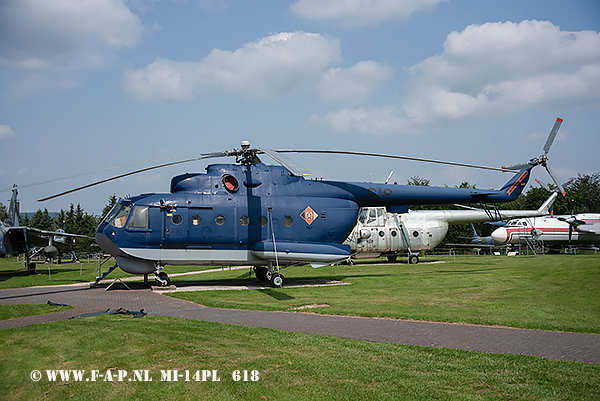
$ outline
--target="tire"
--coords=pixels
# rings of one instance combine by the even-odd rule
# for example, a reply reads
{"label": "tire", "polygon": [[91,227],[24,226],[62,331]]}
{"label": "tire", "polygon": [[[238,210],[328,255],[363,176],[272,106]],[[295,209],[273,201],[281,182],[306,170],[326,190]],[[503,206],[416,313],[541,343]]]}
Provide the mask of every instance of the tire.
{"label": "tire", "polygon": [[171,283],[170,279],[166,273],[162,272],[158,273],[158,278],[156,281],[157,286],[163,287],[167,287],[171,285]]}
{"label": "tire", "polygon": [[284,276],[278,273],[274,273],[271,278],[270,283],[273,288],[282,288],[284,285]]}
{"label": "tire", "polygon": [[268,281],[267,276],[268,269],[266,267],[262,266],[258,266],[254,268],[254,270],[256,278],[260,280],[261,281]]}

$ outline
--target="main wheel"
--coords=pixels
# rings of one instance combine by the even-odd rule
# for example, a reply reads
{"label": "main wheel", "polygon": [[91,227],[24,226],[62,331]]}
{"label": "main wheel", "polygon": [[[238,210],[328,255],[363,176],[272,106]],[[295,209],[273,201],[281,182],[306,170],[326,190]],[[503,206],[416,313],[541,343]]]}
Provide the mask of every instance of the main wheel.
{"label": "main wheel", "polygon": [[276,288],[280,288],[283,287],[284,283],[284,276],[278,273],[273,273],[271,277],[270,283],[272,287]]}
{"label": "main wheel", "polygon": [[387,258],[388,261],[391,262],[396,262],[397,258],[397,255],[388,255]]}
{"label": "main wheel", "polygon": [[258,266],[254,268],[255,276],[261,281],[268,281],[267,276],[268,269],[266,267],[262,266]]}
{"label": "main wheel", "polygon": [[409,256],[408,260],[409,264],[415,264],[419,263],[419,259],[417,255],[409,255]]}

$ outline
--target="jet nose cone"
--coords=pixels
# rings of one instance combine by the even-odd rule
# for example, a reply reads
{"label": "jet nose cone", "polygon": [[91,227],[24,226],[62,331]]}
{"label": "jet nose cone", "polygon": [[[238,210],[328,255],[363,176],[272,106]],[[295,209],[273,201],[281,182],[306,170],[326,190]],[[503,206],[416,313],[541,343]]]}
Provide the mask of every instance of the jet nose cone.
{"label": "jet nose cone", "polygon": [[498,228],[491,235],[494,241],[496,241],[500,243],[504,243],[508,242],[508,234],[506,228]]}

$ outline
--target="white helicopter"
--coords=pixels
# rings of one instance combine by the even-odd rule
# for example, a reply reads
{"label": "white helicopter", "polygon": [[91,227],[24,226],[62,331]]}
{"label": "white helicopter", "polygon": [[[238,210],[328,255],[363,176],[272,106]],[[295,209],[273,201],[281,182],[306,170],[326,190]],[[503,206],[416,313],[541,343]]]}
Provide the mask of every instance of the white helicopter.
{"label": "white helicopter", "polygon": [[534,216],[542,216],[547,215],[552,204],[559,194],[554,191],[538,210],[488,210],[481,209],[459,210],[410,210],[406,213],[395,213],[387,212],[385,207],[366,207],[361,209],[357,223],[345,243],[349,244],[353,252],[355,258],[364,258],[382,256],[386,256],[389,261],[395,261],[399,253],[408,252],[408,263],[419,263],[419,251],[430,250],[439,245],[447,233],[449,225],[463,224],[476,222],[495,221],[517,217]]}

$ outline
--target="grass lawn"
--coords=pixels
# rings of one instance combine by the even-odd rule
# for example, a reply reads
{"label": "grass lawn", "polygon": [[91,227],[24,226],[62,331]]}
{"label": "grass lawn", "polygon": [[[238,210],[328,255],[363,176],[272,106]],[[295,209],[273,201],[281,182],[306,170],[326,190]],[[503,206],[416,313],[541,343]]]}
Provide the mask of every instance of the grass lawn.
{"label": "grass lawn", "polygon": [[71,306],[42,305],[0,305],[0,320],[4,320],[29,316],[39,315],[43,314],[56,312],[64,310],[71,309]]}
{"label": "grass lawn", "polygon": [[[487,354],[474,352],[376,343],[264,329],[152,316],[136,319],[129,316],[105,315],[4,330],[0,339],[0,389],[3,399],[205,399],[209,400],[254,399],[276,400],[299,399],[441,399],[504,400],[525,399],[564,400],[600,400],[600,365],[524,356]],[[180,293],[176,296],[211,306],[289,311],[301,306],[318,305],[314,310],[320,313],[496,324],[517,327],[600,333],[600,255],[547,255],[538,257],[472,256],[430,258],[446,263],[400,264],[375,264],[327,267],[319,269],[301,266],[284,270],[287,282],[310,279],[341,280],[352,285],[325,287],[197,292]],[[0,260],[4,289],[21,283],[40,285],[92,281],[97,271],[96,264],[84,265],[79,277],[79,265],[65,264],[52,269],[51,279],[47,272],[34,276],[16,274],[7,260]],[[205,283],[226,285],[239,282],[258,282],[245,270],[226,271],[171,278],[179,288],[201,280]],[[69,379],[49,381],[47,370],[81,370],[83,381],[76,380],[71,373]],[[221,381],[196,382],[193,375],[202,370],[217,370]],[[161,381],[161,370],[189,371],[190,381],[182,374],[178,381]],[[12,309],[0,308],[0,315],[11,316],[38,313],[22,305]],[[258,371],[258,381],[232,380],[232,372]],[[148,370],[152,382],[138,381],[133,370]],[[168,274],[200,269],[196,267],[167,267]],[[41,381],[32,381],[31,373],[34,369],[41,372]],[[127,371],[128,375],[123,381],[118,381],[118,370]],[[103,375],[92,382],[92,369]],[[127,275],[117,269],[113,277]]]}
{"label": "grass lawn", "polygon": [[[127,316],[102,316],[3,330],[0,340],[0,390],[4,400],[40,399],[61,400],[157,399],[166,400],[194,399],[213,400],[326,400],[385,399],[504,400],[527,399],[560,400],[595,400],[600,398],[600,364],[588,364],[525,356],[503,355],[368,342],[264,329],[150,316],[138,319]],[[81,382],[74,379],[49,381],[46,370],[83,370]],[[221,381],[193,381],[193,374],[199,370],[217,370]],[[189,370],[190,382],[182,375],[178,381],[161,381],[161,370],[176,369],[181,373]],[[258,381],[234,381],[231,374],[235,371],[258,371]],[[137,381],[133,370],[148,370],[151,382]],[[41,380],[32,382],[30,375],[36,369],[42,373]],[[91,370],[97,370],[102,377],[91,382]],[[118,382],[118,370],[127,371],[128,376]],[[109,369],[113,380],[105,380]]]}
{"label": "grass lawn", "polygon": [[[434,260],[445,260],[446,263],[394,264],[342,265],[313,269],[307,266],[293,267],[283,271],[288,285],[298,280],[323,278],[351,283],[343,286],[257,290],[207,291],[170,294],[204,305],[216,307],[292,311],[304,306],[319,305],[312,312],[328,314],[394,318],[507,326],[522,328],[594,333],[600,332],[600,255],[541,255],[512,257],[502,256],[461,256],[456,259],[436,256]],[[235,280],[248,280],[248,271],[227,271],[172,279],[180,287],[191,284],[194,279],[210,284],[227,284]]]}
{"label": "grass lawn", "polygon": [[[32,275],[28,274],[26,267],[17,262],[17,258],[0,258],[0,289],[29,287],[34,286],[58,285],[94,282],[98,274],[98,266],[96,261],[92,259],[81,259],[81,263],[63,263],[59,265],[53,264],[37,263],[37,274]],[[168,273],[179,273],[191,271],[199,271],[214,268],[209,266],[169,266]],[[118,277],[139,277],[141,282],[143,276],[137,276],[129,274],[120,269],[116,269],[105,279],[112,280]],[[100,269],[105,272],[115,261],[107,261]],[[153,281],[152,275],[149,280]]]}

